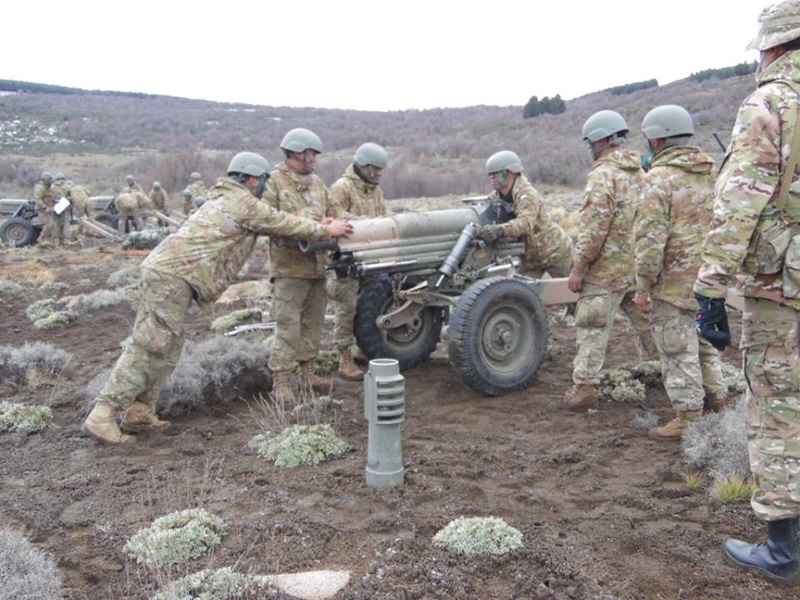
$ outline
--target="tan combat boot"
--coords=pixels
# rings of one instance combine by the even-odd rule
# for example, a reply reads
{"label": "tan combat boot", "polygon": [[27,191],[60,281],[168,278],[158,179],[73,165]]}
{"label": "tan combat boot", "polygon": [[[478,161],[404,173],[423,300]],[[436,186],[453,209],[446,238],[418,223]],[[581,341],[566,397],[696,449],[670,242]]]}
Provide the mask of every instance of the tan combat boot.
{"label": "tan combat boot", "polygon": [[364,377],[364,373],[355,363],[349,348],[339,349],[339,362],[338,375],[342,378],[349,381],[361,381]]}
{"label": "tan combat boot", "polygon": [[81,428],[82,431],[91,435],[98,439],[111,444],[123,444],[131,441],[135,438],[122,433],[117,423],[116,419],[119,409],[111,404],[106,400],[101,399],[96,402],[94,407],[84,422]]}
{"label": "tan combat boot", "polygon": [[655,428],[651,428],[648,432],[650,437],[661,440],[680,440],[682,435],[689,423],[702,417],[702,409],[692,411],[678,412],[676,417],[661,427]]}
{"label": "tan combat boot", "polygon": [[147,430],[158,432],[162,432],[168,429],[171,425],[171,421],[160,420],[156,414],[154,408],[142,402],[135,401],[127,410],[120,426],[122,430],[133,433]]}
{"label": "tan combat boot", "polygon": [[723,411],[727,404],[727,396],[717,397],[711,397],[707,395],[704,398],[704,412],[708,412],[717,413]]}
{"label": "tan combat boot", "polygon": [[562,403],[562,408],[575,412],[583,412],[592,409],[598,408],[599,404],[595,386],[590,384],[580,384],[574,386],[566,395]]}
{"label": "tan combat boot", "polygon": [[300,388],[304,391],[311,391],[321,393],[328,393],[331,388],[330,381],[316,375],[314,359],[307,361],[303,361],[299,363],[300,379]]}
{"label": "tan combat boot", "polygon": [[273,381],[272,390],[272,395],[275,401],[282,404],[294,401],[294,393],[292,387],[292,371],[273,371],[272,374]]}

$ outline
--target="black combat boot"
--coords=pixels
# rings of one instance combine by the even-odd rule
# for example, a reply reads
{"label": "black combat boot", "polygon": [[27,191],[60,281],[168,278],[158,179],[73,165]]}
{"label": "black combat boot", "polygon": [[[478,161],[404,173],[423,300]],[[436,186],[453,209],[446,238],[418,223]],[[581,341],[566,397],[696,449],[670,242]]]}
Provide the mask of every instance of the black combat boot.
{"label": "black combat boot", "polygon": [[759,574],[781,583],[790,584],[797,582],[800,577],[800,549],[798,543],[798,532],[800,521],[800,517],[795,517],[768,522],[768,538],[766,542],[751,544],[737,540],[728,540],[725,545],[725,559],[736,566],[755,571]]}

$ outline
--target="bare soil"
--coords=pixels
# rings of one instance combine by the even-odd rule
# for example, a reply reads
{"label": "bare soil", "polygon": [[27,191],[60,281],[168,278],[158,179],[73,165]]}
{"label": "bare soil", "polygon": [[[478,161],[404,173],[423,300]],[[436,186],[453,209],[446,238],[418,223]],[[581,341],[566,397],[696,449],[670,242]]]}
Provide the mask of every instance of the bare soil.
{"label": "bare soil", "polygon": [[[134,444],[120,448],[99,444],[79,431],[88,409],[87,384],[117,359],[120,342],[129,334],[134,314],[130,306],[120,305],[51,332],[34,330],[24,311],[38,296],[29,292],[1,297],[0,344],[10,347],[40,340],[68,351],[73,357],[62,374],[21,388],[0,382],[1,398],[52,406],[55,422],[40,435],[0,434],[0,526],[20,531],[58,563],[69,600],[140,599],[153,595],[154,579],[125,557],[121,548],[130,536],[155,518],[179,509],[202,506],[224,518],[230,529],[213,557],[195,561],[189,570],[231,565],[241,572],[269,573],[324,569],[352,571],[350,584],[336,599],[763,599],[791,598],[794,594],[730,567],[722,559],[721,546],[726,538],[761,539],[765,531],[746,503],[726,506],[711,498],[706,487],[692,492],[683,480],[687,469],[678,443],[657,442],[632,425],[635,415],[654,410],[662,421],[672,417],[663,389],[651,389],[643,405],[605,402],[595,414],[570,414],[557,405],[570,384],[576,330],[551,319],[551,349],[535,383],[524,391],[497,398],[482,396],[461,384],[450,369],[443,349],[422,367],[405,372],[405,420],[402,426],[405,484],[380,490],[366,486],[367,423],[363,417],[363,385],[340,382],[332,395],[345,403],[336,416],[338,434],[355,448],[346,456],[315,466],[283,471],[253,454],[245,445],[260,430],[249,399],[260,390],[240,390],[189,414],[177,416],[168,435],[140,434]],[[83,292],[105,288],[108,274],[141,258],[77,250],[33,250],[0,250],[1,277],[31,285],[45,272]],[[499,557],[463,558],[432,547],[432,536],[458,516],[499,516],[524,534],[524,548]],[[606,367],[630,366],[639,359],[629,331],[620,323],[614,331]],[[209,336],[210,315],[193,306],[189,314],[189,337],[199,340]],[[725,360],[737,363],[738,353],[729,349]]]}

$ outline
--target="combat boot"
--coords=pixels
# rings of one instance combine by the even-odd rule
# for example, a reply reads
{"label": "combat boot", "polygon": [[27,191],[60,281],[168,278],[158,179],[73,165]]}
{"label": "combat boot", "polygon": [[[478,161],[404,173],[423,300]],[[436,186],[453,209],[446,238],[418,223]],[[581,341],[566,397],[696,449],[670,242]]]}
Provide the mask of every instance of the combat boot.
{"label": "combat boot", "polygon": [[328,393],[331,388],[330,381],[316,375],[315,368],[315,360],[303,361],[299,363],[300,379],[300,387],[302,391],[311,391],[319,393]]}
{"label": "combat boot", "polygon": [[134,401],[131,406],[127,410],[120,426],[122,430],[133,433],[147,430],[158,432],[162,432],[168,429],[171,425],[171,421],[160,420],[156,414],[154,408],[142,402]]}
{"label": "combat boot", "polygon": [[648,432],[649,436],[661,440],[680,440],[682,435],[689,423],[702,417],[703,412],[702,409],[691,411],[678,412],[676,417],[661,427],[651,428]]}
{"label": "combat boot", "polygon": [[727,404],[727,396],[717,397],[711,397],[707,395],[704,398],[704,406],[703,408],[704,412],[708,412],[717,413],[723,411]]}
{"label": "combat boot", "polygon": [[355,363],[349,348],[339,349],[339,362],[338,375],[342,378],[349,381],[361,381],[364,377],[364,373]]}
{"label": "combat boot", "polygon": [[282,404],[294,401],[294,394],[292,386],[292,371],[272,371],[272,377],[273,381],[272,388],[272,396],[276,402]]}
{"label": "combat boot", "polygon": [[116,419],[119,409],[108,402],[107,400],[99,399],[81,427],[82,431],[91,435],[98,439],[114,445],[124,444],[133,440],[134,438],[122,433],[117,423]]}
{"label": "combat boot", "polygon": [[797,582],[800,577],[800,549],[798,545],[798,526],[800,522],[800,517],[795,516],[790,518],[768,522],[768,539],[764,542],[756,544],[749,544],[739,540],[731,539],[726,542],[724,552],[725,557],[728,562],[736,566],[753,571],[760,575],[784,584],[792,584]]}
{"label": "combat boot", "polygon": [[590,384],[580,384],[574,386],[566,395],[562,403],[562,408],[575,412],[583,412],[592,409],[598,408],[599,404],[597,393],[595,386]]}

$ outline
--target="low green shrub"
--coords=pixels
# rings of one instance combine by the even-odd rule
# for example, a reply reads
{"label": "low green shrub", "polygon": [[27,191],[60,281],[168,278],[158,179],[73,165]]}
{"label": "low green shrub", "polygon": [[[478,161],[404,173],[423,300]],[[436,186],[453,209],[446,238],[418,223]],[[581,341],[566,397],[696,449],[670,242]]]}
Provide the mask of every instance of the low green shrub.
{"label": "low green shrub", "polygon": [[44,406],[31,405],[10,403],[3,400],[0,404],[0,432],[6,431],[26,433],[27,434],[36,433],[46,428],[48,422],[52,420],[52,411],[50,407]]}
{"label": "low green shrub", "polygon": [[188,575],[172,583],[164,590],[153,596],[152,600],[260,600],[277,597],[278,591],[266,576],[248,576],[238,573],[227,567],[216,570],[204,570]]}
{"label": "low green shrub", "polygon": [[17,600],[59,600],[65,597],[60,574],[54,561],[28,541],[23,535],[10,530],[0,530],[0,597]]}
{"label": "low green shrub", "polygon": [[280,467],[292,468],[304,465],[315,465],[321,462],[343,454],[351,449],[350,445],[336,436],[330,424],[319,424],[315,425],[293,425],[285,429],[279,434],[273,437],[263,434],[257,435],[248,443],[248,447],[255,449],[258,455],[266,459],[274,462],[275,466]]}
{"label": "low green shrub", "polygon": [[508,525],[503,519],[496,517],[459,517],[450,523],[433,537],[433,545],[447,550],[453,553],[466,555],[503,554],[522,547],[522,535],[520,531]]}

